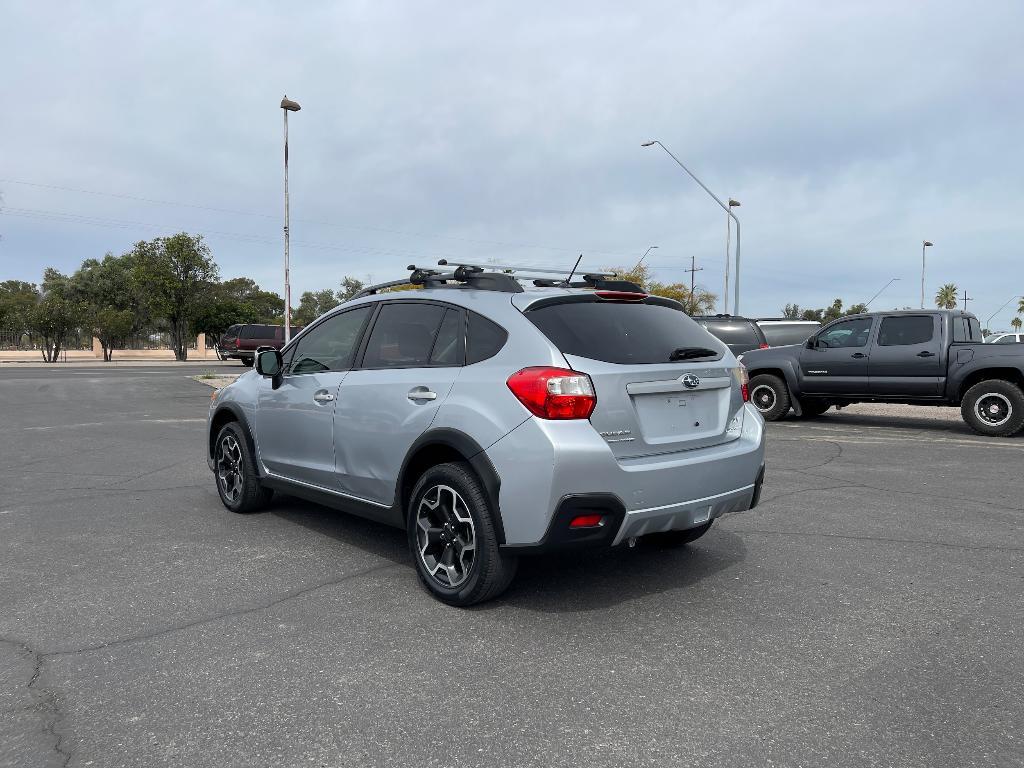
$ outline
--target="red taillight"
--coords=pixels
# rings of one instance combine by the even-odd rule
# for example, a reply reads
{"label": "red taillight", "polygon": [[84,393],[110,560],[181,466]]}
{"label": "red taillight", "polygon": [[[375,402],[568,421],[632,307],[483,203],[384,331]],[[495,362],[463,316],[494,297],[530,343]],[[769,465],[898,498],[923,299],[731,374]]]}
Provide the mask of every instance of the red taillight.
{"label": "red taillight", "polygon": [[759,346],[760,349],[769,349],[770,345],[766,343],[761,343]]}
{"label": "red taillight", "polygon": [[648,298],[648,294],[640,292],[605,290],[599,290],[594,293],[600,298],[606,300],[629,301],[641,301]]}
{"label": "red taillight", "polygon": [[603,516],[599,514],[590,514],[588,515],[580,515],[573,518],[570,523],[570,528],[584,528],[597,527],[601,525],[603,521]]}
{"label": "red taillight", "polygon": [[740,362],[739,367],[742,401],[747,403],[749,400],[749,374],[746,366],[741,363]]}
{"label": "red taillight", "polygon": [[532,367],[518,371],[507,380],[508,387],[524,406],[536,416],[547,419],[588,419],[596,406],[596,395],[589,376],[571,370],[549,367]]}

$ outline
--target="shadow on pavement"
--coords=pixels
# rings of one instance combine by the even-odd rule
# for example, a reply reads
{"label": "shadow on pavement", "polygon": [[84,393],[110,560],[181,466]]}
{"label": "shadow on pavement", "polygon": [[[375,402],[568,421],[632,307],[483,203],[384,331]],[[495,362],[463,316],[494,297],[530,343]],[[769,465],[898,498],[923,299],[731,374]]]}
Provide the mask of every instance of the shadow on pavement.
{"label": "shadow on pavement", "polygon": [[[608,549],[521,557],[516,578],[506,593],[495,601],[481,605],[478,610],[498,609],[506,605],[542,612],[561,613],[599,610],[647,595],[688,588],[744,560],[747,551],[738,535],[715,528],[699,541],[677,548],[660,548],[641,541],[633,550],[624,546]],[[296,498],[282,495],[276,498],[268,512],[279,518],[399,564],[413,567],[404,532],[392,527]]]}

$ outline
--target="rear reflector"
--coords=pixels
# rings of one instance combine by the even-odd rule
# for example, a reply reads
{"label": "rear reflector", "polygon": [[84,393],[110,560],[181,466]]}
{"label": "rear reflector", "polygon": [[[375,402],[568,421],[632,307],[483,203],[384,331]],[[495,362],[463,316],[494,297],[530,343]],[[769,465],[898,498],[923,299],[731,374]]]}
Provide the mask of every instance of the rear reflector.
{"label": "rear reflector", "polygon": [[570,528],[586,528],[597,527],[601,525],[603,521],[603,515],[597,514],[590,514],[588,515],[582,515],[574,517],[570,523]]}
{"label": "rear reflector", "polygon": [[761,343],[759,346],[760,349],[769,349],[770,345],[766,343]]}
{"label": "rear reflector", "polygon": [[600,290],[595,292],[598,297],[605,300],[628,301],[642,301],[648,298],[648,294],[643,293],[624,291]]}
{"label": "rear reflector", "polygon": [[532,367],[518,371],[507,380],[507,386],[525,407],[536,416],[547,419],[560,420],[589,418],[596,405],[596,395],[590,378],[585,374],[570,370],[551,367]]}

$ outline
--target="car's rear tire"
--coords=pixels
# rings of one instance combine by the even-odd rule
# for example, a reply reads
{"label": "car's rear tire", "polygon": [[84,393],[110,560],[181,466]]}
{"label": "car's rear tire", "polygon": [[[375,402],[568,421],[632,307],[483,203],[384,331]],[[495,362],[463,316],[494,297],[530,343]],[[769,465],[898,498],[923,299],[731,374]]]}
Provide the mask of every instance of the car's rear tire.
{"label": "car's rear tire", "polygon": [[767,421],[775,421],[784,417],[790,409],[790,396],[786,383],[778,377],[770,374],[760,374],[751,378],[749,385],[750,401]]}
{"label": "car's rear tire", "polygon": [[816,400],[806,399],[802,399],[800,402],[801,418],[815,418],[821,416],[831,407],[829,403]]}
{"label": "car's rear tire", "polygon": [[256,464],[243,427],[237,422],[229,422],[218,433],[214,448],[215,478],[219,495],[224,506],[234,513],[248,513],[258,511],[268,504],[273,495],[273,491],[260,485]]}
{"label": "car's rear tire", "polygon": [[1024,392],[1013,382],[1001,379],[992,379],[977,383],[967,390],[961,402],[961,411],[963,419],[971,429],[980,434],[988,436],[1010,436],[1021,430],[1024,425]]}
{"label": "car's rear tire", "polygon": [[649,534],[645,538],[653,545],[660,547],[668,548],[682,546],[697,540],[707,533],[711,528],[714,520],[709,520],[708,522],[690,529],[680,530],[673,530]]}
{"label": "car's rear tire", "polygon": [[492,510],[481,484],[468,465],[458,461],[435,466],[425,471],[414,486],[406,512],[408,541],[420,581],[433,596],[450,605],[463,607],[493,599],[506,589],[516,573],[517,559],[499,547]]}

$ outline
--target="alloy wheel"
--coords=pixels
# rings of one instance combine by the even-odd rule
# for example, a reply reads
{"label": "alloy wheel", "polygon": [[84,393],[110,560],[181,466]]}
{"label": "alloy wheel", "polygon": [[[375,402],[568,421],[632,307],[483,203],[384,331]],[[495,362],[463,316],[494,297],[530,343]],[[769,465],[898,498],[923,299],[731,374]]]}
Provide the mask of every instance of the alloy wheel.
{"label": "alloy wheel", "polygon": [[423,565],[432,578],[440,585],[449,588],[455,588],[466,582],[474,565],[476,552],[476,532],[470,511],[461,495],[452,487],[445,485],[436,485],[427,490],[423,495],[416,512],[416,533],[419,556]]}
{"label": "alloy wheel", "polygon": [[244,479],[244,472],[241,448],[236,438],[232,434],[228,434],[223,437],[218,446],[215,463],[218,481],[222,494],[227,501],[233,503],[241,497]]}

